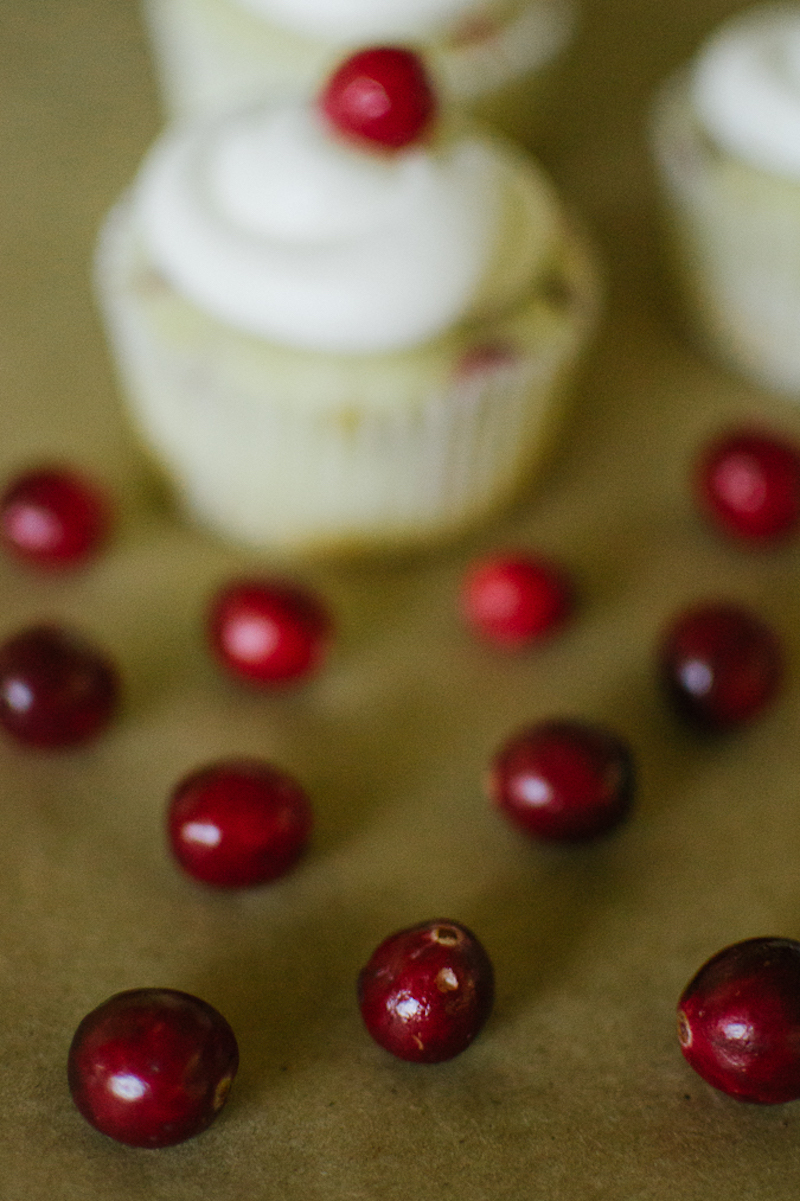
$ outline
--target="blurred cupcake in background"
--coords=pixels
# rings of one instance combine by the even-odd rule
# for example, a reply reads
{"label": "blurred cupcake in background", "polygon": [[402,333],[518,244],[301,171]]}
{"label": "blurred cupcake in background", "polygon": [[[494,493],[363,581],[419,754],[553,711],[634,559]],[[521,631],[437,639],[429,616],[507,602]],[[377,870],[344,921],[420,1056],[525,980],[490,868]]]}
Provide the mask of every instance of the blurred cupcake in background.
{"label": "blurred cupcake in background", "polygon": [[575,0],[144,0],[144,11],[153,46],[163,100],[169,117],[182,117],[216,112],[258,99],[272,100],[313,96],[343,56],[355,48],[378,43],[408,45],[424,53],[437,87],[446,96],[492,120],[508,131],[524,138],[533,126],[543,71],[570,40],[575,22]]}
{"label": "blurred cupcake in background", "polygon": [[[144,443],[163,465],[186,509],[214,531],[243,544],[306,553],[413,545],[453,535],[485,518],[527,484],[545,457],[563,415],[566,386],[596,318],[596,284],[592,258],[547,179],[526,151],[438,110],[422,61],[410,52],[380,46],[346,59],[313,103],[264,104],[172,128],[158,142],[104,227],[96,260],[99,292],[130,410]],[[388,102],[375,110],[368,101],[378,87]]]}
{"label": "blurred cupcake in background", "polygon": [[666,218],[673,259],[692,322],[705,345],[731,367],[763,386],[800,399],[800,4],[778,4],[751,9],[732,18],[708,40],[692,66],[669,81],[657,99],[653,125],[655,150],[666,199]]}

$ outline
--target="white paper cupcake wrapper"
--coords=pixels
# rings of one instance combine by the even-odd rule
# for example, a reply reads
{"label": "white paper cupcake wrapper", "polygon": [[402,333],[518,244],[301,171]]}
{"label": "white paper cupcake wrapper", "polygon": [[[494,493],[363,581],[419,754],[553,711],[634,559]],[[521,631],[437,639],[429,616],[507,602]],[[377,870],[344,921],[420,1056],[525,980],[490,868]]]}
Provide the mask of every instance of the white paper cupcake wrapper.
{"label": "white paper cupcake wrapper", "polygon": [[[179,298],[142,260],[131,233],[128,207],[124,204],[112,213],[101,240],[98,258],[99,291],[130,409],[144,441],[166,468],[185,507],[212,529],[240,543],[299,551],[369,548],[427,541],[451,534],[480,520],[509,498],[547,451],[563,407],[562,391],[595,315],[595,284],[585,253],[577,242],[564,258],[565,298],[538,297],[499,324],[419,350],[356,359],[274,348],[222,326]],[[490,348],[485,366],[459,375],[458,366],[472,347]],[[512,345],[518,351],[512,361],[492,357],[492,348]]]}
{"label": "white paper cupcake wrapper", "polygon": [[[161,90],[169,116],[179,118],[218,112],[260,99],[313,94],[347,51],[344,47],[302,36],[268,24],[232,0],[143,0],[144,13],[151,37]],[[519,99],[518,82],[535,76],[561,51],[573,32],[576,11],[575,0],[523,0],[520,10],[494,37],[451,44],[433,42],[425,48],[431,69],[444,93],[480,110],[482,99],[492,97],[492,114],[502,113],[503,90],[508,90],[509,116],[513,102]]]}
{"label": "white paper cupcake wrapper", "polygon": [[653,123],[655,149],[666,197],[667,222],[673,256],[691,320],[708,348],[735,370],[768,388],[800,398],[800,185],[757,170],[735,160],[708,142],[693,117],[684,76],[671,81],[658,98]]}

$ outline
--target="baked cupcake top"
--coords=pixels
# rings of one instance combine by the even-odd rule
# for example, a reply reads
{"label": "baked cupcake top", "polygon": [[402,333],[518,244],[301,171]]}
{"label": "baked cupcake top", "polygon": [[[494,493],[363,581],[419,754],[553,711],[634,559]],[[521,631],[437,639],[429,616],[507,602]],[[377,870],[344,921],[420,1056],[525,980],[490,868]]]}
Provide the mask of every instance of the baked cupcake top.
{"label": "baked cupcake top", "polygon": [[[549,184],[526,155],[488,133],[436,117],[434,99],[419,59],[408,51],[385,47],[355,55],[335,74],[316,103],[255,107],[219,119],[168,131],[145,160],[133,193],[138,224],[147,254],[177,291],[221,320],[241,330],[290,346],[347,353],[381,352],[421,344],[459,323],[500,312],[524,295],[547,259],[559,230],[558,205]],[[410,99],[429,108],[403,141],[410,88],[421,90]],[[358,108],[378,115],[377,139],[354,128]],[[401,138],[385,133],[397,108],[401,113]],[[344,97],[345,115],[331,101]]]}
{"label": "baked cupcake top", "polygon": [[735,17],[721,26],[704,47],[693,69],[691,83],[693,106],[708,135],[723,149],[757,168],[800,180],[800,6],[781,4],[760,7]]}

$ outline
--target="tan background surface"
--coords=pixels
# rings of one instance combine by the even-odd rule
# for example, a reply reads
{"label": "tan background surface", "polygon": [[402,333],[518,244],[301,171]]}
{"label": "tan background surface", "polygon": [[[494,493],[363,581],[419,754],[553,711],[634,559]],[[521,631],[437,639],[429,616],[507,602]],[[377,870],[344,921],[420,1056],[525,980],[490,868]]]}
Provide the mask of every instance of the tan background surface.
{"label": "tan background surface", "polygon": [[[644,106],[654,84],[732,4],[716,0],[584,0],[584,25],[553,102],[544,145],[547,162],[594,228],[609,269],[610,306],[563,450],[534,502],[468,544],[414,563],[299,571],[323,590],[338,613],[341,635],[328,671],[302,692],[272,699],[244,693],[221,680],[201,649],[200,614],[213,586],[256,561],[211,542],[153,503],[127,439],[91,298],[87,265],[96,226],[158,126],[157,105],[133,0],[5,0],[0,11],[0,467],[5,474],[41,457],[69,457],[100,474],[120,498],[120,526],[113,547],[83,575],[51,582],[0,561],[0,636],[44,616],[77,623],[116,654],[126,679],[126,709],[113,729],[89,749],[47,757],[0,742],[0,1081],[0,1197],[9,1201],[148,1199],[152,1201],[419,1201],[423,1198],[652,1201],[796,1199],[800,1185],[800,1107],[744,1107],[713,1093],[683,1064],[674,1035],[674,1002],[691,973],[721,945],[754,934],[800,935],[800,687],[797,670],[800,549],[749,555],[720,543],[694,515],[685,471],[702,440],[727,421],[755,415],[800,437],[800,413],[708,365],[683,342],[657,267],[651,182],[644,147]],[[220,1007],[239,1034],[243,1065],[226,1113],[204,1137],[163,1152],[129,1151],[94,1133],[73,1110],[64,1082],[65,1051],[79,1018],[113,991],[152,983],[188,989]],[[261,753],[299,774],[315,798],[319,829],[311,855],[290,879],[247,896],[211,896],[177,875],[166,855],[160,830],[165,793],[181,773],[218,754]],[[631,739],[641,768],[638,807],[630,823],[602,844],[575,852],[527,845],[488,811],[479,783],[489,753],[519,723],[560,712],[606,721]],[[480,1040],[460,1059],[432,1069],[400,1064],[374,1046],[363,1031],[353,1000],[354,975],[376,942],[392,929],[432,915],[459,918],[475,928],[495,959],[497,1010]],[[707,743],[681,731],[659,698],[652,669],[653,641],[680,604],[712,593],[750,601],[784,633],[790,656],[790,687],[773,712],[744,735]],[[473,645],[455,618],[454,595],[463,566],[478,549],[500,542],[530,544],[559,555],[577,576],[583,600],[577,621],[553,644],[513,660]]]}

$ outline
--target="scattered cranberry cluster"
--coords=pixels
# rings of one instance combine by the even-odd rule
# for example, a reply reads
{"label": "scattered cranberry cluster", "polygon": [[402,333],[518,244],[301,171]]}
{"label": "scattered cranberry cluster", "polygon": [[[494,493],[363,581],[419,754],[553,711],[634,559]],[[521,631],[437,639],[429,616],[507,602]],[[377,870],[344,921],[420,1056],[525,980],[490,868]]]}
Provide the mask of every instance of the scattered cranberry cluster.
{"label": "scattered cranberry cluster", "polygon": [[[149,988],[118,993],[83,1018],[67,1057],[69,1084],[77,1108],[98,1130],[130,1146],[170,1146],[204,1130],[223,1106],[238,1066],[237,1040],[225,1019],[204,1001],[176,990]],[[738,1098],[774,1103],[800,1097],[800,944],[784,939],[752,939],[714,955],[689,984],[679,1004],[679,1036],[684,1056],[708,1082]],[[303,786],[283,771],[259,760],[234,759],[205,765],[177,783],[167,805],[166,830],[173,857],[188,875],[208,886],[229,889],[260,885],[289,871],[307,847],[314,818]],[[476,935],[458,922],[439,918],[393,934],[378,946],[358,977],[358,999],[364,1023],[375,1041],[399,1058],[428,1064],[448,1059],[466,1049],[487,1021],[493,1002],[493,969]],[[615,733],[582,721],[564,718],[537,723],[516,733],[496,752],[486,778],[492,804],[519,829],[539,839],[572,842],[596,838],[620,824],[631,808],[636,781],[631,749]],[[681,715],[702,729],[730,729],[755,718],[778,691],[782,673],[782,651],[775,633],[754,615],[729,602],[696,605],[679,615],[663,636],[658,660],[666,692]],[[42,748],[70,747],[97,735],[114,716],[119,693],[118,674],[106,655],[73,632],[52,624],[22,630],[0,646],[0,723],[19,743]],[[212,600],[207,619],[207,644],[222,669],[250,686],[281,687],[300,681],[321,667],[334,634],[326,606],[306,590],[282,581],[242,580],[227,584]],[[757,544],[785,537],[800,524],[800,453],[783,440],[749,429],[728,435],[706,448],[695,475],[697,500],[725,534]],[[0,538],[9,552],[28,563],[49,570],[79,566],[100,549],[111,527],[109,502],[91,482],[58,465],[28,473],[15,480],[0,498]],[[461,613],[469,628],[496,647],[516,651],[554,634],[573,612],[575,591],[565,570],[541,556],[497,553],[473,564],[461,583]]]}

